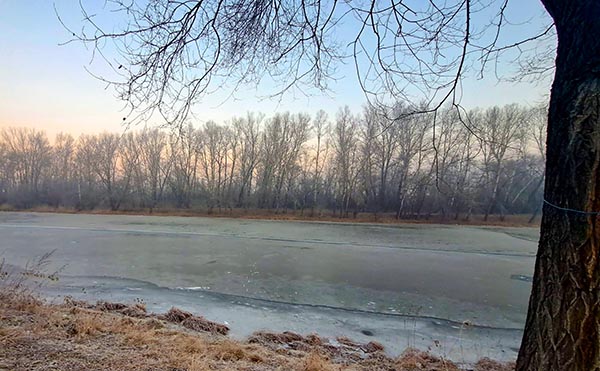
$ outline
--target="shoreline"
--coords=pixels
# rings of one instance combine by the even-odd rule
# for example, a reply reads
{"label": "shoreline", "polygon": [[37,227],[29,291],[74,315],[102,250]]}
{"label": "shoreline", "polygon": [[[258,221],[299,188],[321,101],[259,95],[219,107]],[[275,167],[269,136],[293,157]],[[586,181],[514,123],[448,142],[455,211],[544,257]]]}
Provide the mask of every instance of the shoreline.
{"label": "shoreline", "polygon": [[[514,361],[522,335],[515,329],[490,329],[477,326],[478,321],[445,322],[430,318],[398,318],[379,313],[348,311],[330,307],[301,305],[285,302],[252,300],[244,296],[214,294],[200,290],[179,290],[178,287],[204,287],[204,281],[198,278],[186,286],[176,282],[149,280],[137,282],[133,285],[105,276],[95,276],[86,269],[75,269],[72,276],[60,276],[60,280],[48,282],[39,293],[46,292],[46,305],[32,309],[46,315],[35,319],[35,314],[16,312],[9,308],[8,316],[1,312],[3,304],[0,300],[0,341],[7,340],[5,329],[9,328],[11,336],[24,330],[23,343],[12,344],[8,343],[0,357],[13,363],[0,363],[0,368],[19,370],[48,370],[45,359],[53,357],[52,349],[67,348],[62,359],[54,358],[52,365],[61,369],[109,369],[99,363],[115,357],[138,359],[144,367],[134,368],[125,363],[113,369],[158,370],[176,369],[190,371],[216,369],[232,370],[237,369],[267,370],[280,369],[304,371],[355,370],[385,369],[406,371],[415,369],[405,365],[412,360],[427,366],[429,361],[434,361],[428,369],[494,371],[507,371],[515,368],[475,367],[481,359],[487,357],[502,362]],[[301,256],[333,251],[333,249],[306,250],[293,244],[307,244],[306,235],[319,244],[342,237],[344,245],[360,242],[370,228],[342,228],[338,236],[326,227],[244,222],[235,217],[230,222],[205,219],[191,220],[176,219],[147,221],[145,217],[116,217],[106,219],[68,213],[61,216],[54,213],[27,216],[17,213],[4,219],[14,221],[14,226],[24,227],[23,222],[37,220],[31,227],[42,231],[39,241],[48,241],[65,247],[62,261],[69,257],[69,251],[87,251],[78,245],[101,248],[113,243],[105,238],[141,238],[145,245],[157,238],[166,238],[162,244],[173,244],[173,253],[185,253],[191,244],[188,236],[177,239],[172,238],[198,226],[208,230],[189,233],[203,237],[209,250],[216,247],[215,241],[225,241],[218,251],[227,256],[231,238],[245,238],[253,242],[260,257],[287,244],[295,245],[290,252]],[[229,327],[231,331],[228,336],[215,339],[213,334],[193,334],[193,341],[202,341],[202,346],[192,352],[195,358],[180,359],[191,355],[177,347],[172,350],[174,357],[165,357],[159,365],[143,363],[153,343],[140,343],[141,349],[132,349],[129,338],[150,338],[164,346],[170,346],[180,337],[189,334],[189,328],[175,329],[169,324],[160,331],[147,329],[146,322],[157,318],[130,318],[119,313],[107,313],[97,308],[76,308],[65,306],[64,297],[70,297],[90,303],[100,300],[112,304],[107,307],[123,308],[120,303],[143,304],[148,306],[148,313],[165,313],[173,306]],[[427,235],[435,241],[435,229],[422,226],[400,228],[380,223],[385,229],[372,229],[378,233],[397,233],[396,228],[405,232],[427,230]],[[99,361],[93,355],[83,360],[69,352],[70,347],[79,347],[83,344],[104,354]],[[223,361],[219,346],[224,342],[237,353],[248,352],[250,358]],[[13,242],[5,241],[8,248],[27,245],[34,236],[20,228]],[[527,241],[522,235],[533,235],[534,231],[507,230],[500,233],[501,238],[519,238],[512,243]],[[87,334],[85,329],[73,331],[73,326],[88,323],[91,319],[108,324]],[[14,327],[14,321],[23,316],[43,324],[42,328]],[[34,353],[26,337],[41,339],[50,352],[38,356],[38,347]],[[209,270],[221,264],[233,264],[211,255],[202,258]],[[481,234],[487,242],[486,233],[499,233],[493,228],[464,228]],[[391,254],[392,250],[379,248],[387,243],[384,238],[377,249],[379,254]],[[121,254],[121,261],[136,261],[141,256],[135,254],[130,257]],[[230,234],[231,223],[240,225],[241,231],[235,235]],[[457,228],[442,227],[442,237],[453,231],[460,233]],[[480,249],[475,249],[473,258],[487,259]],[[143,331],[129,329],[131,321],[139,323]],[[128,328],[113,327],[110,322],[125,322]],[[126,270],[116,270],[115,278],[127,276]],[[57,317],[64,322],[49,323],[45,318]],[[363,350],[381,348],[371,342],[377,343],[385,348],[371,353]],[[163,282],[156,289],[144,282]],[[446,257],[455,255],[442,249],[440,255]],[[459,316],[469,317],[468,311],[458,310]],[[387,302],[365,303],[387,307]],[[205,352],[207,348],[216,349],[217,355]],[[466,252],[474,242],[469,240],[464,247]],[[251,341],[258,332],[260,344]],[[75,260],[70,264],[85,264],[85,260]],[[123,348],[140,353],[120,353]],[[421,252],[405,252],[410,255],[421,256]],[[356,231],[358,236],[348,235],[348,231]],[[255,278],[257,288],[264,283]],[[278,234],[288,237],[283,243]],[[253,361],[255,353],[259,351],[260,357]],[[91,243],[102,236],[97,245]],[[72,366],[71,362],[87,362]],[[257,224],[266,230],[254,229]],[[128,246],[127,241],[123,239],[122,246]],[[115,237],[112,230],[121,232]],[[354,251],[352,247],[340,251]],[[46,332],[49,325],[54,332]],[[3,284],[0,280],[0,296]],[[273,235],[264,231],[273,230]]]}
{"label": "shoreline", "polygon": [[478,214],[467,220],[460,218],[456,219],[433,216],[429,218],[397,219],[390,213],[383,214],[361,213],[356,217],[341,218],[324,211],[316,216],[312,216],[292,210],[278,212],[262,209],[234,209],[210,212],[203,209],[156,209],[151,212],[147,209],[121,210],[96,209],[92,210],[79,210],[68,208],[37,207],[28,209],[20,209],[9,207],[5,205],[0,205],[0,212],[37,213],[87,215],[116,215],[139,216],[207,218],[245,220],[274,221],[282,221],[347,225],[357,224],[364,225],[391,226],[414,225],[450,225],[457,226],[490,227],[539,228],[540,217],[536,217],[534,222],[528,224],[529,215],[506,215],[502,221],[499,215],[491,215],[489,220],[485,221]]}
{"label": "shoreline", "polygon": [[419,369],[442,369],[450,371],[468,370],[481,371],[514,371],[514,362],[502,363],[483,357],[472,363],[456,363],[443,356],[434,354],[435,349],[423,351],[408,347],[397,357],[389,356],[382,345],[375,341],[361,342],[345,337],[325,338],[315,334],[302,335],[294,332],[277,332],[259,331],[242,340],[231,339],[227,325],[210,321],[201,316],[173,307],[164,314],[147,313],[144,303],[126,304],[100,301],[95,304],[69,299],[60,304],[44,302],[31,293],[7,296],[10,291],[2,288],[0,295],[4,300],[0,303],[0,368],[20,370],[75,369],[102,370],[127,370],[172,369],[195,371],[214,369],[231,370],[243,369],[262,370],[282,369],[304,371],[360,370],[389,369],[404,371]]}
{"label": "shoreline", "polygon": [[466,313],[463,320],[429,316],[418,313],[394,314],[331,307],[307,305],[296,303],[281,303],[208,291],[190,291],[117,283],[99,277],[90,280],[90,284],[77,280],[61,278],[58,282],[47,283],[40,292],[49,303],[62,303],[65,298],[91,303],[98,301],[124,303],[144,303],[149,312],[162,313],[174,306],[186,311],[200,314],[211,321],[227,324],[230,328],[229,338],[241,341],[260,331],[279,333],[291,331],[305,336],[316,333],[325,338],[332,339],[343,337],[365,344],[373,340],[383,345],[388,356],[397,357],[408,347],[424,350],[429,349],[433,355],[457,362],[472,363],[484,356],[503,362],[514,360],[522,335],[522,330],[519,326],[489,325],[470,318]]}

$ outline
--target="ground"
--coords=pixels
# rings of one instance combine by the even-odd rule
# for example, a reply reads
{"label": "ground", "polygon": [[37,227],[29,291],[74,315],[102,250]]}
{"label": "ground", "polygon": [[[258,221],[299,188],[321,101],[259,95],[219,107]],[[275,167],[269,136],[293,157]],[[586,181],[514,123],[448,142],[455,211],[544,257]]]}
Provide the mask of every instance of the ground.
{"label": "ground", "polygon": [[[71,300],[59,305],[47,305],[28,293],[12,292],[4,287],[0,293],[0,370],[138,370],[151,371],[250,370],[294,370],[303,371],[349,370],[448,371],[459,370],[458,366],[447,360],[435,357],[427,353],[409,349],[397,358],[389,358],[378,343],[359,344],[344,338],[337,339],[334,345],[316,335],[305,337],[292,333],[277,334],[259,333],[242,342],[229,339],[225,336],[216,332],[193,331],[182,327],[177,316],[144,314],[143,305],[118,306],[108,303],[93,306]],[[484,359],[466,369],[481,371],[513,371],[514,366]]]}
{"label": "ground", "polygon": [[202,217],[214,217],[235,218],[253,220],[275,220],[347,223],[374,223],[395,225],[404,224],[443,224],[456,225],[522,227],[539,227],[540,217],[533,218],[529,215],[522,214],[510,215],[490,215],[486,221],[483,215],[471,215],[467,218],[464,214],[457,217],[440,215],[425,215],[418,217],[404,217],[400,219],[396,218],[394,212],[384,212],[376,213],[366,212],[352,213],[346,217],[341,217],[330,210],[293,210],[283,209],[279,210],[263,209],[231,208],[216,208],[212,209],[194,208],[187,209],[175,208],[158,208],[151,211],[147,209],[127,209],[113,210],[100,208],[89,210],[78,210],[73,208],[42,206],[25,209],[19,209],[6,204],[0,204],[0,211],[10,211],[105,215],[128,215]]}

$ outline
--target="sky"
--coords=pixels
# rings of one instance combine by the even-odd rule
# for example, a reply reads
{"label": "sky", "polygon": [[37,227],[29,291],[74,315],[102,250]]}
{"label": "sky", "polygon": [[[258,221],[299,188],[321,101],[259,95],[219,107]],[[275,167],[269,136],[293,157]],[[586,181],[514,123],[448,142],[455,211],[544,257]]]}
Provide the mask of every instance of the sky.
{"label": "sky", "polygon": [[[70,34],[60,23],[54,11],[56,7],[61,15],[72,24],[81,20],[78,2],[70,0],[0,0],[0,128],[13,126],[34,128],[44,130],[51,135],[61,132],[69,132],[73,134],[123,130],[122,123],[124,104],[117,99],[115,91],[91,75],[86,68],[96,71],[97,63],[91,64],[91,52],[80,43],[60,44],[70,39]],[[300,94],[288,94],[275,99],[264,99],[259,88],[248,87],[239,92],[236,98],[224,102],[220,96],[206,96],[194,108],[194,124],[198,125],[207,120],[223,121],[250,111],[271,114],[277,111],[305,112],[311,114],[322,108],[333,117],[339,107],[348,104],[354,112],[358,112],[365,101],[364,93],[360,89],[352,66],[342,64],[337,74],[338,80],[330,85],[330,92],[323,94],[314,91],[308,96]],[[484,79],[467,78],[462,85],[462,104],[468,108],[517,103],[532,105],[542,101],[549,90],[549,81],[541,81],[536,84],[500,82],[491,71]],[[520,27],[509,28],[505,37],[509,40],[516,40],[532,35],[523,33],[524,29],[538,31],[543,25],[543,9],[538,0],[514,0],[509,8],[510,15]],[[515,67],[508,61],[500,70],[509,70]],[[161,122],[148,122],[150,126]]]}

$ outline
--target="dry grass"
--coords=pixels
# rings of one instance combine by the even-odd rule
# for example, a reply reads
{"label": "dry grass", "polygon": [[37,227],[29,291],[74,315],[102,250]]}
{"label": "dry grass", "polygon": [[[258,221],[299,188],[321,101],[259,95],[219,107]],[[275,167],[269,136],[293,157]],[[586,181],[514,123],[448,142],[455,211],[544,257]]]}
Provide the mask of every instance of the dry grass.
{"label": "dry grass", "polygon": [[154,319],[137,319],[120,314],[64,305],[46,305],[41,303],[34,307],[15,309],[16,301],[0,303],[0,369],[21,370],[183,370],[209,370],[216,369],[229,370],[294,369],[301,370],[298,360],[289,360],[268,350],[218,337],[187,332],[164,324],[157,326]]}
{"label": "dry grass", "polygon": [[[166,316],[131,317],[119,312],[123,307],[117,305],[115,311],[103,311],[97,308],[93,309],[69,302],[61,305],[48,305],[37,300],[21,302],[21,297],[0,302],[0,369],[17,370],[142,370],[146,371],[263,370],[331,371],[340,370],[457,371],[458,367],[449,361],[435,357],[428,353],[410,349],[396,359],[386,356],[381,345],[376,343],[361,344],[345,338],[338,339],[338,344],[334,345],[315,335],[303,336],[292,333],[274,334],[265,332],[257,333],[245,342],[234,341],[222,335],[188,330],[165,320]],[[515,369],[489,360],[482,360],[474,370],[481,371],[507,371]]]}
{"label": "dry grass", "polygon": [[414,349],[407,349],[398,359],[396,363],[397,370],[402,371],[430,370],[449,371],[459,371],[460,369],[456,365],[449,361],[438,357],[432,356],[431,354]]}
{"label": "dry grass", "polygon": [[201,316],[195,316],[191,313],[183,311],[173,306],[166,314],[157,316],[157,318],[170,322],[178,324],[191,330],[207,332],[215,334],[227,335],[229,331],[229,327],[225,325],[210,321]]}
{"label": "dry grass", "polygon": [[40,206],[26,210],[16,209],[6,205],[0,205],[0,211],[27,211],[53,213],[85,214],[100,215],[139,215],[197,217],[219,217],[264,220],[305,221],[337,222],[348,223],[373,223],[397,225],[406,224],[435,224],[487,226],[522,227],[538,227],[540,220],[539,216],[533,223],[527,223],[531,215],[507,215],[503,217],[492,215],[485,222],[482,215],[472,215],[467,221],[463,216],[457,219],[434,215],[417,219],[395,219],[394,213],[371,213],[363,212],[344,218],[334,215],[330,210],[322,210],[312,214],[310,210],[301,211],[295,210],[281,210],[229,208],[215,209],[211,210],[198,208],[190,209],[164,208],[154,209],[152,213],[145,209],[118,210],[114,211],[106,209],[82,210],[76,210],[71,208]]}
{"label": "dry grass", "polygon": [[[226,337],[227,327],[175,308],[164,314],[147,313],[144,305],[101,302],[94,304],[68,299],[62,304],[47,304],[40,300],[23,284],[21,275],[14,279],[0,267],[0,370],[22,371],[29,370],[85,370],[182,371],[237,370],[257,371],[266,370],[316,371],[351,370],[444,371],[460,370],[454,363],[411,348],[397,358],[387,356],[382,345],[375,342],[362,344],[347,338],[339,338],[331,342],[314,334],[306,336],[290,332],[280,333],[258,332],[242,343]],[[487,359],[483,359],[474,366],[474,371],[514,371],[514,365],[503,365]]]}
{"label": "dry grass", "polygon": [[78,308],[92,309],[97,311],[118,313],[128,317],[139,318],[154,318],[151,324],[159,328],[163,325],[156,319],[180,325],[188,329],[199,332],[206,332],[214,334],[227,335],[229,331],[229,327],[225,325],[210,321],[200,316],[196,316],[189,312],[173,307],[166,314],[151,314],[147,313],[145,305],[140,303],[136,303],[132,305],[110,302],[100,301],[95,304],[88,304],[87,302],[74,300],[68,296],[65,300],[66,305]]}
{"label": "dry grass", "polygon": [[488,358],[483,358],[477,362],[474,367],[474,371],[502,371],[513,370],[516,368],[516,364],[514,362],[505,364],[502,364]]}

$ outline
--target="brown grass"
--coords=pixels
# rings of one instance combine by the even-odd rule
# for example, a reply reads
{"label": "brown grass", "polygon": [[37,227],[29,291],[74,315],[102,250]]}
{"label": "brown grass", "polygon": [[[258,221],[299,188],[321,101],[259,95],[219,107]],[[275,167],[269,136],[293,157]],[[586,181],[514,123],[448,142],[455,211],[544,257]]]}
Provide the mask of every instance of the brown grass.
{"label": "brown grass", "polygon": [[500,363],[495,361],[488,358],[483,358],[477,362],[474,367],[474,371],[500,371],[513,370],[516,368],[516,364],[514,362],[505,364]]}
{"label": "brown grass", "polygon": [[198,208],[190,209],[163,208],[155,209],[150,213],[148,209],[134,209],[113,211],[108,209],[76,210],[71,208],[40,206],[26,210],[16,209],[6,205],[0,205],[0,211],[26,211],[52,213],[84,214],[99,215],[138,215],[194,217],[218,217],[265,220],[335,222],[346,223],[372,223],[396,225],[407,224],[436,224],[459,225],[521,227],[538,227],[540,221],[539,217],[532,223],[527,223],[531,215],[507,215],[503,217],[496,215],[491,215],[485,222],[482,215],[473,215],[467,220],[462,216],[457,219],[434,215],[419,218],[395,219],[394,213],[373,213],[361,212],[342,219],[328,210],[317,211],[313,214],[308,210],[303,211],[295,210],[281,210],[230,208],[215,209],[211,210]]}
{"label": "brown grass", "polygon": [[189,312],[173,307],[167,313],[161,314],[147,314],[145,305],[138,303],[132,305],[102,301],[100,301],[95,304],[89,304],[83,301],[78,301],[68,297],[65,300],[65,305],[77,308],[93,309],[98,311],[118,313],[128,317],[139,318],[152,318],[156,320],[149,322],[152,326],[161,328],[162,324],[159,320],[181,325],[188,329],[199,332],[206,332],[214,334],[227,335],[229,331],[229,327],[225,325],[210,321],[201,316],[196,316]]}
{"label": "brown grass", "polygon": [[[27,299],[23,304],[20,297],[0,302],[0,369],[19,370],[136,370],[193,371],[216,370],[274,370],[325,371],[342,370],[455,371],[460,370],[454,363],[434,356],[428,353],[410,349],[396,359],[386,356],[381,345],[376,343],[361,344],[345,338],[338,339],[339,345],[335,346],[316,335],[304,336],[290,332],[279,334],[263,332],[257,333],[245,342],[234,341],[222,335],[203,332],[191,332],[156,316],[144,318],[131,317],[119,312],[125,308],[120,305],[102,305],[118,309],[103,312],[100,305],[83,307],[79,301],[75,306],[72,301],[61,305],[51,305]],[[514,370],[514,366],[499,364],[489,360],[482,360],[476,366],[476,371],[505,371]],[[194,318],[193,314],[180,322]]]}
{"label": "brown grass", "polygon": [[[331,342],[314,334],[304,336],[291,332],[278,333],[258,332],[242,343],[224,336],[229,329],[225,326],[173,307],[165,314],[147,313],[145,307],[138,303],[132,305],[102,301],[92,304],[67,298],[61,305],[44,303],[22,285],[21,279],[11,280],[0,264],[0,370],[22,371],[29,370],[85,370],[182,371],[237,370],[259,371],[263,370],[324,371],[343,370],[458,371],[458,365],[429,353],[410,349],[397,358],[387,356],[382,345],[375,342],[363,344],[347,338],[339,338]],[[514,365],[503,365],[485,358],[474,365],[474,371],[514,371]],[[15,281],[20,289],[14,288]]]}
{"label": "brown grass", "polygon": [[461,370],[456,365],[449,361],[438,357],[432,356],[431,354],[414,349],[409,348],[399,357],[396,363],[397,370],[404,371],[424,370],[455,371]]}

